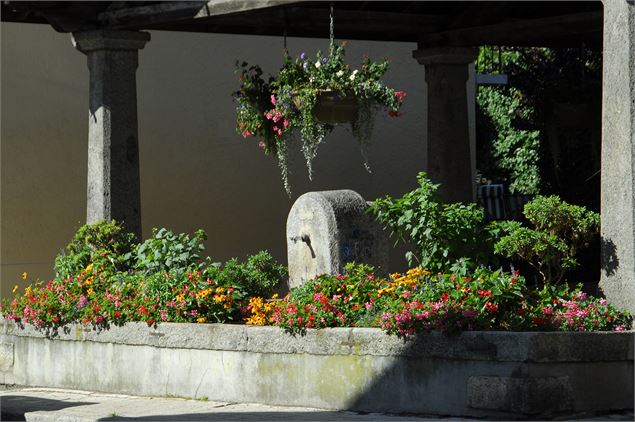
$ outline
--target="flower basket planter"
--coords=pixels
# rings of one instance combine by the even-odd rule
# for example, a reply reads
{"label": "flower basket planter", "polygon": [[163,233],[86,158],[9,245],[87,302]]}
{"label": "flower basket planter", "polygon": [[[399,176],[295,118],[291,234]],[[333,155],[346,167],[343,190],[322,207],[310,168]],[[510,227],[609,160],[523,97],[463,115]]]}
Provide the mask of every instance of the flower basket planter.
{"label": "flower basket planter", "polygon": [[323,123],[334,124],[350,123],[356,121],[358,116],[358,105],[357,98],[352,95],[341,96],[336,92],[328,90],[320,92],[317,98],[317,102],[313,110],[313,114],[317,120]]}
{"label": "flower basket planter", "polygon": [[[332,90],[322,90],[317,93],[316,103],[313,109],[313,115],[319,123],[336,124],[350,123],[357,120],[358,112],[359,108],[356,96],[352,95],[341,95],[337,92]],[[302,109],[302,101],[298,96],[294,96],[293,99],[294,104],[297,109]]]}

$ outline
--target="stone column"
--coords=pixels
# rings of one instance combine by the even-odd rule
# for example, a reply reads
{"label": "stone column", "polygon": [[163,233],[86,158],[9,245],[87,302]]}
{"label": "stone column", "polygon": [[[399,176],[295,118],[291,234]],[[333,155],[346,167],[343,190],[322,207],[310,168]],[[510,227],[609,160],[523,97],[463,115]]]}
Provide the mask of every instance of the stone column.
{"label": "stone column", "polygon": [[469,135],[467,88],[466,84],[469,76],[469,66],[476,58],[477,48],[430,48],[413,51],[413,56],[419,63],[424,65],[427,85],[428,101],[427,129],[428,135],[427,143],[428,159],[427,172],[431,180],[441,184],[439,192],[442,199],[453,202],[457,201],[470,202],[474,201],[473,190],[473,181]]}
{"label": "stone column", "polygon": [[87,210],[87,223],[91,224],[103,220],[115,219],[124,222],[125,229],[141,238],[139,155],[138,138],[136,86],[136,71],[138,64],[138,50],[143,48],[151,35],[144,32],[112,31],[101,31],[95,31],[72,33],[73,46],[87,56],[90,78],[89,111]]}
{"label": "stone column", "polygon": [[628,309],[631,313],[635,313],[635,3],[631,0],[608,0],[604,3],[603,100],[602,123],[601,207],[602,269],[600,287],[609,301],[620,307]]}

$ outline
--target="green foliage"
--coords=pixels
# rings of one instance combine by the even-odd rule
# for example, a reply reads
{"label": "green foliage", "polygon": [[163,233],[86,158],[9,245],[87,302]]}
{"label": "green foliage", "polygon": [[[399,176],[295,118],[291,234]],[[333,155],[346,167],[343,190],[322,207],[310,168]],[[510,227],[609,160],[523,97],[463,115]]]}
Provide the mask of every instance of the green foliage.
{"label": "green foliage", "polygon": [[65,279],[79,273],[92,263],[94,267],[98,268],[103,272],[110,274],[128,270],[131,265],[128,254],[134,246],[134,235],[123,231],[123,225],[113,220],[109,222],[103,221],[90,225],[84,225],[77,231],[72,240],[61,253],[56,256],[54,269],[57,279]]}
{"label": "green foliage", "polygon": [[237,71],[240,75],[241,89],[233,94],[237,105],[237,132],[245,137],[256,136],[265,153],[277,156],[286,191],[290,194],[287,163],[288,157],[288,145],[294,132],[300,132],[302,154],[305,158],[310,178],[312,177],[312,162],[325,136],[333,130],[333,125],[320,121],[313,112],[324,93],[336,99],[355,97],[359,110],[357,118],[352,122],[353,134],[361,145],[363,154],[365,145],[369,142],[374,118],[374,111],[381,108],[388,110],[391,116],[396,116],[407,93],[387,87],[381,79],[389,66],[387,59],[376,63],[365,57],[358,69],[353,70],[344,62],[345,48],[344,42],[325,55],[319,50],[314,60],[308,58],[305,53],[294,59],[285,51],[284,62],[277,77],[271,77],[265,83],[260,66],[250,66],[245,61],[239,65]]}
{"label": "green foliage", "polygon": [[[513,193],[536,194],[540,191],[566,192],[572,197],[583,198],[594,190],[588,188],[580,189],[579,173],[591,176],[599,165],[599,138],[593,136],[595,123],[571,127],[557,123],[553,113],[557,104],[578,105],[599,107],[601,92],[601,53],[587,48],[560,48],[556,49],[515,47],[497,48],[484,46],[479,49],[476,69],[478,73],[495,73],[504,72],[509,78],[508,86],[480,86],[477,93],[478,119],[477,123],[478,167],[484,178],[507,184]],[[591,203],[588,196],[585,203]],[[548,132],[548,124],[552,130]]]}
{"label": "green foliage", "polygon": [[197,254],[205,249],[203,243],[207,238],[206,233],[200,229],[195,232],[193,238],[184,233],[175,234],[171,231],[164,228],[158,229],[154,228],[152,232],[152,236],[141,244],[137,245],[131,255],[135,262],[134,266],[137,270],[149,273],[172,271],[177,271],[183,273],[189,270],[194,270],[198,268],[200,264],[200,256]]}
{"label": "green foliage", "polygon": [[284,285],[288,278],[288,271],[287,267],[276,262],[270,254],[266,251],[261,251],[248,257],[245,262],[241,263],[235,258],[228,260],[222,268],[218,266],[209,268],[206,273],[209,276],[216,279],[221,285],[234,286],[252,296],[269,297],[275,289]]}
{"label": "green foliage", "polygon": [[490,118],[494,128],[494,137],[491,141],[492,154],[498,167],[508,177],[510,193],[538,194],[540,186],[540,176],[538,164],[539,157],[540,137],[540,131],[519,128],[517,122],[518,118],[527,119],[531,118],[531,109],[521,103],[519,92],[515,88],[480,87],[477,96],[477,102],[485,114]]}
{"label": "green foliage", "polygon": [[416,263],[432,271],[443,271],[448,269],[453,263],[462,258],[467,258],[473,262],[481,261],[488,255],[488,236],[485,230],[483,210],[474,204],[453,203],[447,204],[441,203],[436,194],[439,185],[432,183],[422,171],[417,177],[419,186],[414,190],[397,199],[387,196],[376,199],[369,209],[380,223],[391,230],[391,235],[397,236],[397,241],[410,242],[415,246],[415,250],[407,252],[406,257],[410,264]]}
{"label": "green foliage", "polygon": [[524,215],[535,228],[524,227],[521,223],[509,221],[497,223],[497,230],[503,235],[495,245],[495,252],[513,259],[520,259],[527,262],[539,272],[543,283],[547,285],[560,283],[565,273],[577,267],[578,263],[575,257],[579,249],[587,244],[598,232],[600,220],[599,214],[588,210],[584,207],[568,204],[556,196],[538,196],[524,206]]}

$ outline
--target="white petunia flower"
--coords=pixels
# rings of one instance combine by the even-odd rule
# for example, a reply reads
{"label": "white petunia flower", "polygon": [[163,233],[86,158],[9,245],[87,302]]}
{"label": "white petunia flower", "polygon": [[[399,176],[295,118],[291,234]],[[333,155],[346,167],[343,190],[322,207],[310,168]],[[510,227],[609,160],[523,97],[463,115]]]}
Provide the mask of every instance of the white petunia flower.
{"label": "white petunia flower", "polygon": [[345,71],[341,70],[337,72],[336,71],[336,76],[341,77],[343,76],[344,72]]}
{"label": "white petunia flower", "polygon": [[316,60],[315,66],[316,68],[320,68],[321,64],[319,60],[317,62]]}
{"label": "white petunia flower", "polygon": [[356,75],[358,72],[358,70],[354,70],[350,77],[349,76],[349,80],[353,81],[354,80]]}

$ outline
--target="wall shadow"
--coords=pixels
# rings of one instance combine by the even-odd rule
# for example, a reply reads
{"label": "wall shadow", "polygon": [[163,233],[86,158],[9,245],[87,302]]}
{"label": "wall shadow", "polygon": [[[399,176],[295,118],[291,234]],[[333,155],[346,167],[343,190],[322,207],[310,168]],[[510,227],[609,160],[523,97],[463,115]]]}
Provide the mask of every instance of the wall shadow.
{"label": "wall shadow", "polygon": [[601,240],[601,268],[604,272],[606,276],[610,276],[614,275],[619,267],[619,260],[617,254],[617,248],[614,242],[610,239],[602,237]]}
{"label": "wall shadow", "polygon": [[70,407],[95,404],[92,402],[74,402],[35,397],[31,396],[13,395],[4,395],[0,397],[0,421],[25,421],[25,413],[40,411],[55,411]]}
{"label": "wall shadow", "polygon": [[[403,417],[387,415],[372,415],[348,412],[328,411],[302,412],[293,411],[291,412],[237,412],[226,411],[222,412],[212,412],[188,413],[141,417],[128,417],[118,416],[98,419],[98,422],[125,421],[133,420],[136,421],[168,421],[172,422],[187,421],[252,421],[257,422],[300,421],[313,421],[317,422],[336,421],[366,421],[370,420],[383,421],[392,421],[403,420]],[[408,418],[413,421],[422,420],[428,420],[415,417]]]}

